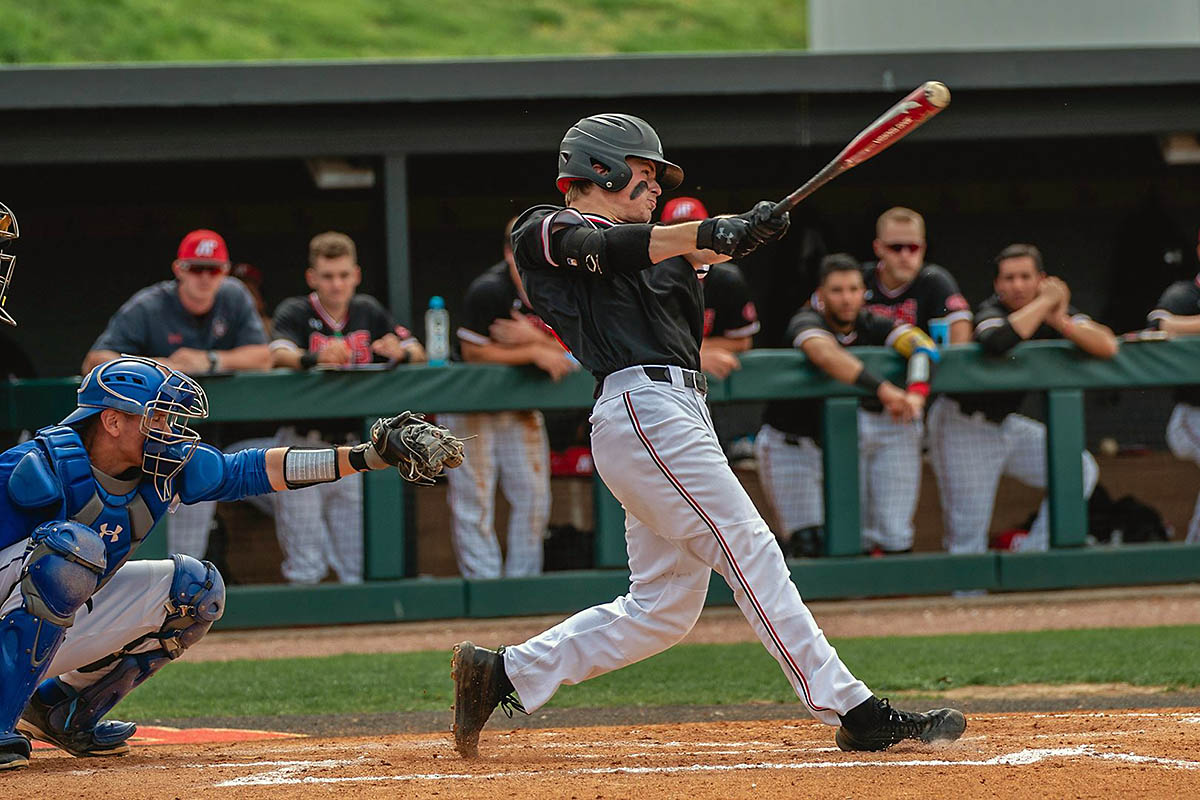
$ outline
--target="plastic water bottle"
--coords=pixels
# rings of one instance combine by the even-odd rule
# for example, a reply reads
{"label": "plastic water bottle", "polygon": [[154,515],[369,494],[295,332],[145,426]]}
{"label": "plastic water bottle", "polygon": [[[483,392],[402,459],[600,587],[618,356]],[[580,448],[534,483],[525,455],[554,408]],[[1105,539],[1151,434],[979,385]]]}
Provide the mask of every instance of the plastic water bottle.
{"label": "plastic water bottle", "polygon": [[426,348],[429,366],[443,366],[447,364],[449,357],[449,318],[443,297],[435,295],[430,298],[428,309],[425,315]]}

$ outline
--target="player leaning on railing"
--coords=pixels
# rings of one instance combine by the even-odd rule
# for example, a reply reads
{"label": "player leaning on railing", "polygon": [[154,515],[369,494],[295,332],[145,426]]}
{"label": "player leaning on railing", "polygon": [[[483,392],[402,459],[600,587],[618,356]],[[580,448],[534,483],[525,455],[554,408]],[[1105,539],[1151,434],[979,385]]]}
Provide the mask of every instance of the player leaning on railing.
{"label": "player leaning on railing", "polygon": [[342,447],[249,449],[226,455],[201,442],[188,423],[207,417],[209,405],[201,387],[187,375],[146,358],[125,356],[95,366],[79,386],[77,409],[58,424],[43,428],[29,441],[0,454],[0,716],[0,769],[26,766],[31,751],[30,737],[47,741],[78,757],[126,754],[135,724],[101,718],[135,687],[201,639],[225,609],[224,581],[211,563],[186,556],[127,562],[159,518],[180,503],[227,500],[326,483],[357,472],[394,467],[409,481],[429,482],[444,468],[462,464],[462,442],[448,431],[407,412],[375,422],[368,443]]}

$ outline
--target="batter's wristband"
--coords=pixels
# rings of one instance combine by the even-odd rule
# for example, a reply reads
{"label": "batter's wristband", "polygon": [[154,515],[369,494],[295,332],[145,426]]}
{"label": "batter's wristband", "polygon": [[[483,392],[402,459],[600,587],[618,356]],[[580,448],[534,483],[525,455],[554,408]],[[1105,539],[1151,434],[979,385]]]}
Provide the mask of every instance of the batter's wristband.
{"label": "batter's wristband", "polygon": [[863,389],[872,395],[876,395],[880,386],[883,384],[883,380],[872,373],[864,366],[855,381],[855,386]]}
{"label": "batter's wristband", "polygon": [[299,363],[301,368],[306,369],[312,369],[318,362],[318,355],[311,352],[305,352],[300,356]]}

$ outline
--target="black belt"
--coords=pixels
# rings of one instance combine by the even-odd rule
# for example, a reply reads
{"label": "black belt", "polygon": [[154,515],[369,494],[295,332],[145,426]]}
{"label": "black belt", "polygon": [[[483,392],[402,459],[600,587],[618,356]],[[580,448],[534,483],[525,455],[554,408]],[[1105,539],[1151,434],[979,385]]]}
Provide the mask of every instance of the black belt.
{"label": "black belt", "polygon": [[[702,394],[707,394],[707,379],[704,374],[683,368],[682,373],[684,387],[695,389]],[[649,379],[656,382],[673,383],[668,367],[641,366],[642,370]]]}

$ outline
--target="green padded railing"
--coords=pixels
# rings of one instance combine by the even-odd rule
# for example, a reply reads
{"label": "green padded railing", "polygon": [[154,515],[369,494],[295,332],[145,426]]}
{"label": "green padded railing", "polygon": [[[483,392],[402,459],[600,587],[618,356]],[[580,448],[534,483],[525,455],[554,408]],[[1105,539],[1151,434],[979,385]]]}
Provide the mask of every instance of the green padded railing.
{"label": "green padded railing", "polygon": [[[288,622],[338,622],[468,615],[487,616],[582,607],[587,586],[597,585],[596,597],[611,592],[626,580],[621,572],[582,573],[523,580],[520,587],[507,581],[402,580],[407,574],[404,522],[408,491],[394,474],[384,470],[366,476],[364,511],[367,563],[368,587],[233,587],[231,597],[246,595],[241,612],[232,603],[226,624],[242,626],[280,624],[270,611],[287,597]],[[555,384],[533,368],[456,364],[446,367],[402,366],[388,372],[273,372],[200,379],[210,397],[211,419],[219,422],[360,417],[366,421],[405,409],[440,412],[589,408],[592,402],[593,379],[579,372]],[[1082,544],[1086,530],[1086,505],[1082,496],[1078,460],[1083,441],[1082,389],[1167,386],[1200,382],[1200,336],[1164,342],[1126,342],[1113,360],[1091,359],[1066,342],[1029,342],[1002,358],[985,357],[974,343],[946,348],[933,384],[934,392],[1029,390],[1046,391],[1052,544],[1059,549]],[[820,575],[858,576],[838,579],[847,594],[943,591],[953,588],[1035,588],[1091,582],[1144,582],[1155,577],[1096,567],[1109,554],[1064,550],[1023,558],[1006,553],[963,558],[931,553],[892,560],[886,569],[860,558],[836,558],[797,565],[794,572],[805,577],[807,595],[830,596]],[[858,553],[857,429],[852,398],[862,393],[820,374],[795,350],[759,350],[742,354],[742,368],[726,380],[710,382],[709,402],[728,403],[791,397],[826,397],[825,442],[828,548],[832,556]],[[10,430],[33,429],[59,420],[73,408],[77,378],[14,381],[0,385],[0,427]],[[625,567],[623,520],[619,505],[599,480],[596,485],[596,566]],[[1142,565],[1157,568],[1165,580],[1200,580],[1200,560],[1170,545],[1143,551]],[[904,360],[886,348],[860,348],[854,351],[877,372],[902,381]],[[144,544],[140,557],[163,557],[166,538],[159,532]],[[562,592],[563,579],[577,581],[578,592]],[[446,592],[462,599],[449,604]]]}

